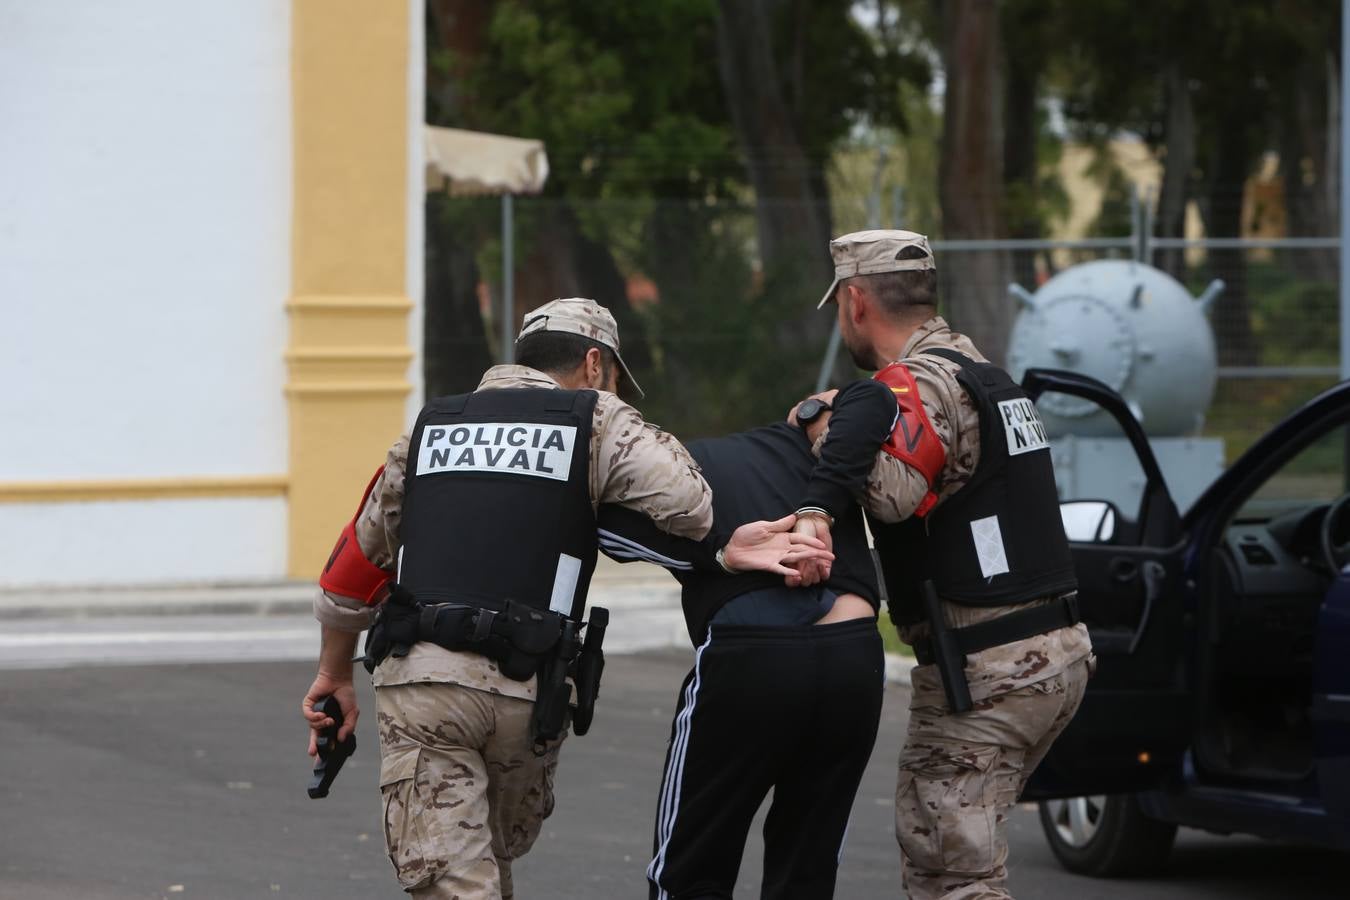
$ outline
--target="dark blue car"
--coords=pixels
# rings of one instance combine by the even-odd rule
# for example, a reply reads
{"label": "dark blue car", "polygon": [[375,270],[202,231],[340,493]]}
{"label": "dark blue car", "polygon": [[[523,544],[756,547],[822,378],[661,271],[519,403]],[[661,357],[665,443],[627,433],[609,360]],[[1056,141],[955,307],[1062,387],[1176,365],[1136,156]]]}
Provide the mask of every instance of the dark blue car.
{"label": "dark blue car", "polygon": [[1097,380],[1059,370],[1029,370],[1023,383],[1033,397],[1054,391],[1093,400],[1114,416],[1138,456],[1142,494],[1138,510],[1121,510],[1104,501],[1065,502],[1064,511],[1080,582],[1080,608],[1090,628],[1099,664],[1079,713],[1035,774],[1023,799],[1040,801],[1040,820],[1056,857],[1071,871],[1095,875],[1130,875],[1156,868],[1166,859],[1179,825],[1350,849],[1350,434],[1350,381],[1326,391],[1271,429],[1217,479],[1184,515],[1180,515],[1142,430],[1120,397]]}

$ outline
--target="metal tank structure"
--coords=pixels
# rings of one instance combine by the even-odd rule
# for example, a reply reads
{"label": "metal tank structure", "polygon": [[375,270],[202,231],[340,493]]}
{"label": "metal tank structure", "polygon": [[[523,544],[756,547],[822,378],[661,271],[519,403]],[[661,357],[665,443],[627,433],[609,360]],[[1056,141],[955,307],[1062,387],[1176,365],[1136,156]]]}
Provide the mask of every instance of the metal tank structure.
{"label": "metal tank structure", "polygon": [[[1077,265],[1060,272],[1033,293],[1016,284],[1009,287],[1021,308],[1011,334],[1007,356],[1009,372],[1018,380],[1031,367],[1067,369],[1095,377],[1120,393],[1145,430],[1179,507],[1184,510],[1223,469],[1223,445],[1220,439],[1199,437],[1218,379],[1214,336],[1207,314],[1224,283],[1215,279],[1198,298],[1170,275],[1146,264],[1127,260],[1100,260]],[[1089,401],[1060,394],[1045,394],[1037,404],[1050,437],[1061,498],[1110,500],[1133,519],[1143,490],[1143,476],[1134,453],[1111,417]]]}

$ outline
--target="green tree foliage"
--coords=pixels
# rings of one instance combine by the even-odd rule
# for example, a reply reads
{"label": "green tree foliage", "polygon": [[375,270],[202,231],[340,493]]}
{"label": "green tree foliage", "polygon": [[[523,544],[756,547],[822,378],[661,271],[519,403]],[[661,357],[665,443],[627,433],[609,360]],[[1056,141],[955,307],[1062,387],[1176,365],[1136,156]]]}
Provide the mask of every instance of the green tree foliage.
{"label": "green tree foliage", "polygon": [[[940,87],[952,80],[940,67],[972,63],[949,47],[943,28],[958,0],[594,0],[430,0],[428,122],[545,140],[552,170],[544,196],[517,200],[517,309],[573,292],[595,297],[615,309],[625,338],[625,351],[650,389],[646,409],[654,419],[688,434],[714,432],[774,417],[811,382],[830,319],[812,308],[828,274],[823,235],[861,228],[874,221],[951,237],[941,213],[968,178],[941,183],[944,126]],[[1122,131],[1138,134],[1156,150],[1167,170],[1159,219],[1161,234],[1178,234],[1187,201],[1198,203],[1211,235],[1239,234],[1242,183],[1266,151],[1281,152],[1291,231],[1328,234],[1327,90],[1336,65],[1337,4],[1287,0],[999,0],[993,106],[1002,123],[978,139],[1000,142],[984,159],[999,172],[994,233],[970,237],[1040,237],[1068,206],[1055,170],[1066,138],[1101,147],[1095,175],[1108,192],[1094,234],[1123,234],[1130,228],[1128,182],[1104,149]],[[1230,288],[1219,302],[1220,342],[1226,361],[1252,361],[1270,323],[1286,321],[1267,295],[1267,270],[1250,273],[1240,254],[1210,253],[1206,271],[1188,273],[1180,253],[1158,258],[1187,281],[1223,276]],[[497,280],[501,258],[495,202],[434,199],[441,284]],[[1295,266],[1277,258],[1271,271],[1327,274],[1325,258],[1308,255]],[[1016,253],[1011,275],[1025,284],[1049,258]],[[455,336],[442,342],[461,359],[496,342]],[[459,289],[457,330],[478,315],[476,298]],[[629,279],[650,280],[656,302],[629,301]]]}
{"label": "green tree foliage", "polygon": [[[433,123],[542,139],[549,150],[550,178],[543,197],[517,199],[518,309],[572,291],[597,298],[616,311],[624,336],[626,356],[649,391],[644,407],[654,419],[685,434],[715,432],[777,418],[810,384],[831,320],[813,307],[828,281],[824,230],[808,249],[766,266],[759,251],[766,227],[789,232],[801,207],[755,190],[755,159],[773,168],[789,150],[803,154],[826,196],[822,168],[861,112],[889,124],[902,123],[896,85],[915,70],[898,52],[876,45],[850,15],[850,3],[764,2],[765,17],[772,82],[749,84],[738,100],[751,103],[770,86],[783,99],[793,146],[758,143],[734,122],[726,85],[725,57],[743,36],[717,32],[724,10],[711,0],[577,3],[541,0],[493,4],[471,55],[450,49],[430,28],[429,63],[445,89],[430,90]],[[451,201],[457,231],[476,244],[478,272],[493,282],[501,259],[494,212],[486,203]],[[629,307],[626,278],[650,279],[658,300]],[[432,13],[464,16],[469,3],[444,0]],[[798,268],[809,252],[817,262],[809,275]],[[814,332],[782,327],[793,319],[805,321]]]}
{"label": "green tree foliage", "polygon": [[[1285,177],[1293,200],[1309,175],[1319,177],[1318,165],[1304,166],[1319,140],[1282,141],[1280,137],[1319,131],[1325,146],[1325,102],[1320,121],[1308,121],[1309,105],[1295,102],[1310,86],[1307,58],[1319,62],[1310,84],[1325,92],[1333,35],[1339,32],[1336,3],[1313,4],[1270,0],[1199,0],[1177,3],[1102,0],[1089,4],[1056,0],[1065,51],[1058,60],[1055,87],[1064,97],[1067,116],[1080,133],[1100,138],[1122,127],[1140,134],[1162,153],[1167,166],[1180,160],[1186,171],[1166,181],[1161,206],[1180,210],[1188,199],[1196,202],[1210,236],[1233,237],[1243,233],[1243,185],[1265,153],[1284,150]],[[1241,250],[1216,250],[1207,255],[1211,273],[1228,284],[1216,308],[1221,359],[1232,364],[1252,364],[1259,360],[1261,343],[1252,323],[1253,307],[1246,260]],[[1175,254],[1164,265],[1180,275],[1181,257]],[[1153,73],[1175,72],[1174,88]],[[1330,225],[1322,208],[1322,231]],[[1291,204],[1295,215],[1306,205]]]}

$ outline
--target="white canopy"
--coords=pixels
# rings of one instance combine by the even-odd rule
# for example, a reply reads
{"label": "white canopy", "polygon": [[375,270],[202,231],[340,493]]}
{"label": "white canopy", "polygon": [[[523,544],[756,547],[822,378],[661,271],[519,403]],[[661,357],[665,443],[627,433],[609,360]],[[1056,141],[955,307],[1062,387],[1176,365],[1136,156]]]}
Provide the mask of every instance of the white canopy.
{"label": "white canopy", "polygon": [[440,190],[448,184],[450,193],[455,196],[537,193],[543,189],[549,170],[545,146],[541,140],[517,138],[450,128],[424,126],[427,190]]}

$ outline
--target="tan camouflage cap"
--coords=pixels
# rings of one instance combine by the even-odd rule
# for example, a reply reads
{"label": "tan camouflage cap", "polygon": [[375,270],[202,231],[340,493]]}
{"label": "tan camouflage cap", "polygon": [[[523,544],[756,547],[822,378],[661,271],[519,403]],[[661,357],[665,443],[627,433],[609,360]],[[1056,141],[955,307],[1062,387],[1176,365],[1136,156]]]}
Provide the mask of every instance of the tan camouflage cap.
{"label": "tan camouflage cap", "polygon": [[543,331],[572,333],[597,341],[613,350],[621,370],[620,393],[630,393],[622,390],[628,386],[635,399],[642,399],[644,393],[621,357],[617,323],[609,311],[594,300],[583,298],[567,298],[553,300],[525,314],[517,341],[530,334]]}
{"label": "tan camouflage cap", "polygon": [[[841,280],[852,276],[896,271],[931,270],[937,268],[926,236],[909,231],[886,229],[873,229],[847,234],[830,241],[830,250],[835,266],[835,279],[818,305],[818,309],[831,302]],[[925,253],[925,258],[898,259],[899,252],[910,247],[917,247]]]}

